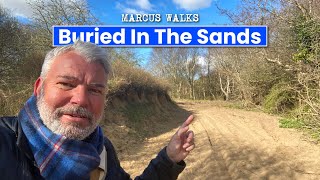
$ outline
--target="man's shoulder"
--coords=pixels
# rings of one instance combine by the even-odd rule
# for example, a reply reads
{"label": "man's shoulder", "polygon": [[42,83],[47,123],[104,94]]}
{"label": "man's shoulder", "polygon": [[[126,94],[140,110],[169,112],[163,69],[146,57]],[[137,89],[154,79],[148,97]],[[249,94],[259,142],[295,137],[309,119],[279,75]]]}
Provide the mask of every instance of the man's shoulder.
{"label": "man's shoulder", "polygon": [[2,127],[10,129],[13,131],[15,131],[18,119],[18,117],[14,116],[7,116],[3,117],[0,117],[0,127]]}
{"label": "man's shoulder", "polygon": [[104,145],[107,151],[115,151],[114,147],[111,141],[105,136],[104,137]]}
{"label": "man's shoulder", "polygon": [[108,157],[108,162],[109,160],[115,163],[119,163],[119,162],[115,149],[110,140],[106,137],[104,137],[104,145],[106,149]]}
{"label": "man's shoulder", "polygon": [[13,135],[15,136],[17,129],[17,124],[18,118],[14,116],[7,116],[5,117],[0,117],[0,131],[1,135],[8,134]]}
{"label": "man's shoulder", "polygon": [[111,144],[112,145],[111,141],[105,136],[104,137],[104,144],[106,145],[110,145]]}
{"label": "man's shoulder", "polygon": [[15,128],[17,121],[17,117],[0,117],[0,143],[2,148],[7,148],[12,149],[16,143],[16,130],[15,132],[16,126]]}

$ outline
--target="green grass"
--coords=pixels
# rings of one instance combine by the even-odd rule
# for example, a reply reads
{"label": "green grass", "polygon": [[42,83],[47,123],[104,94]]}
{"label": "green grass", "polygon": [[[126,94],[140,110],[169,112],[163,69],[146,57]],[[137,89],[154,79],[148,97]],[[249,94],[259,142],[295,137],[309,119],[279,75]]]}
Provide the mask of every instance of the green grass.
{"label": "green grass", "polygon": [[313,131],[311,134],[311,137],[317,140],[318,141],[320,141],[320,130],[318,129],[317,131]]}
{"label": "green grass", "polygon": [[229,101],[223,106],[225,107],[235,109],[241,109],[249,111],[257,112],[261,112],[262,110],[261,106],[255,105],[253,103],[242,101]]}
{"label": "green grass", "polygon": [[128,133],[132,133],[137,135],[140,137],[144,137],[148,135],[147,126],[152,124],[152,122],[147,123],[149,122],[147,121],[151,119],[149,118],[155,114],[155,110],[152,104],[144,103],[138,104],[140,103],[129,103],[126,107],[121,110],[122,113],[127,117],[128,117],[128,127],[130,128],[130,132]]}
{"label": "green grass", "polygon": [[293,118],[283,118],[279,120],[280,125],[278,126],[281,128],[291,128],[298,129],[305,133],[306,136],[310,138],[311,141],[316,143],[320,143],[320,127],[316,125],[313,125],[309,123],[304,120]]}
{"label": "green grass", "polygon": [[127,117],[128,117],[130,122],[135,124],[136,123],[141,123],[142,120],[147,118],[151,116],[152,115],[154,111],[151,104],[142,104],[134,103],[132,104],[128,104],[126,108],[123,111]]}
{"label": "green grass", "polygon": [[305,124],[302,120],[290,118],[283,118],[279,120],[280,125],[278,126],[281,128],[293,128],[300,129],[304,127],[305,125]]}

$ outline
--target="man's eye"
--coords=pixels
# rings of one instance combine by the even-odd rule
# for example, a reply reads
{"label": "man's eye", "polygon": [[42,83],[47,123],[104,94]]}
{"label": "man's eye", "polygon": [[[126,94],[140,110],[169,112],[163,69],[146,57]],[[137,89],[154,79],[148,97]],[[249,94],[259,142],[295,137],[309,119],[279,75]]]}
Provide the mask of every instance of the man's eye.
{"label": "man's eye", "polygon": [[90,89],[89,91],[95,94],[102,94],[102,91],[98,89]]}
{"label": "man's eye", "polygon": [[57,83],[66,88],[70,88],[74,87],[71,83],[61,82]]}

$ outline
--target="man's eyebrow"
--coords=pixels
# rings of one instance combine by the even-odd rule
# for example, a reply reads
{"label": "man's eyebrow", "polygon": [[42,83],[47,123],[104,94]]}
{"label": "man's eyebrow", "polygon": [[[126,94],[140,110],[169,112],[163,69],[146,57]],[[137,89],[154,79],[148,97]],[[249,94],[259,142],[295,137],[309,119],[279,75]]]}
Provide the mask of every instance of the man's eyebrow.
{"label": "man's eyebrow", "polygon": [[70,80],[79,80],[77,78],[73,76],[63,75],[59,75],[56,77],[61,78],[62,78]]}
{"label": "man's eyebrow", "polygon": [[91,83],[90,86],[94,86],[100,88],[104,88],[107,87],[103,84],[97,83]]}
{"label": "man's eyebrow", "polygon": [[[57,77],[59,78],[63,78],[69,80],[76,81],[79,79],[73,76],[63,75],[58,75]],[[97,83],[91,83],[88,85],[93,86],[99,88],[105,88],[107,87],[103,84]]]}

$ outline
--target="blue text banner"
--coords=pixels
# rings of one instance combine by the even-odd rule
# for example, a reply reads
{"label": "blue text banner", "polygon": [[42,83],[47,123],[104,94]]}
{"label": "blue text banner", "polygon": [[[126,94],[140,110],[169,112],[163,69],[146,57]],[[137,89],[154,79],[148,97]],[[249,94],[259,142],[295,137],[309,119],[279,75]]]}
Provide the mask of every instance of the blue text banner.
{"label": "blue text banner", "polygon": [[60,46],[74,43],[78,39],[88,42],[91,42],[104,47],[267,47],[267,26],[198,26],[53,26],[53,46]]}

